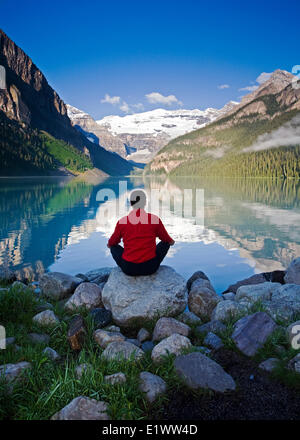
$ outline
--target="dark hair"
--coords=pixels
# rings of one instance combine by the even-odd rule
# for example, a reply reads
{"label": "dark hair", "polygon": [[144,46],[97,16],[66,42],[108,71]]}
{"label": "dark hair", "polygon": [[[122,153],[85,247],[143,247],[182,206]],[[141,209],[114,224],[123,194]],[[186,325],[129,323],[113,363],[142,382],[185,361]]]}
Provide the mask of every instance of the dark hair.
{"label": "dark hair", "polygon": [[146,195],[144,191],[142,190],[133,190],[130,196],[130,203],[133,208],[134,206],[134,209],[143,208],[145,207],[146,203]]}

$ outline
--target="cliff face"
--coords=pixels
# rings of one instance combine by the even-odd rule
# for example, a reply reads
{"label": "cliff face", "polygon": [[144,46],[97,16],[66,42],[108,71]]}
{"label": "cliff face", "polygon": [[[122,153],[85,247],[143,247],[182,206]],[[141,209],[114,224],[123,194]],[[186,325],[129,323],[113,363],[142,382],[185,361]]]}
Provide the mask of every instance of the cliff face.
{"label": "cliff face", "polygon": [[56,138],[71,144],[79,150],[86,154],[92,159],[94,166],[104,171],[109,174],[126,174],[130,172],[132,167],[129,163],[117,155],[111,153],[89,141],[82,133],[78,132],[69,119],[66,106],[64,102],[48,83],[47,80],[43,74],[24,51],[20,48],[0,29],[0,65],[4,66],[6,73],[6,90],[0,90],[0,109],[8,118],[31,128],[45,131]]}

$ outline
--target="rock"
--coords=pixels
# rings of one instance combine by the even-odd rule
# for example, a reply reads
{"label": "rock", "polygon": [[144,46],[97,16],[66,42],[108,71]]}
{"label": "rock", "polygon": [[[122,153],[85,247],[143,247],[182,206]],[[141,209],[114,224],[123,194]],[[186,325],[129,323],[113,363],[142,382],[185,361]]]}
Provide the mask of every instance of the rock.
{"label": "rock", "polygon": [[153,362],[158,362],[162,361],[164,357],[174,353],[177,356],[182,353],[183,350],[191,347],[191,342],[187,337],[177,334],[172,334],[172,335],[163,340],[156,345],[153,349],[151,354],[151,358]]}
{"label": "rock", "polygon": [[187,310],[186,310],[176,317],[177,320],[184,323],[188,325],[193,325],[197,324],[200,325],[201,323],[201,319],[192,312]]}
{"label": "rock", "polygon": [[274,358],[270,358],[264,361],[259,364],[259,368],[260,368],[268,372],[270,372],[274,370],[278,364],[279,360],[280,359]]}
{"label": "rock", "polygon": [[88,281],[92,282],[96,282],[95,280],[97,280],[97,283],[106,282],[113,268],[111,267],[105,267],[103,268],[95,269],[88,272],[84,275],[87,279]]}
{"label": "rock", "polygon": [[137,346],[137,347],[141,347],[141,345],[140,341],[139,341],[136,339],[130,338],[126,338],[126,341],[131,343]]}
{"label": "rock", "polygon": [[188,337],[191,330],[189,326],[181,322],[180,322],[173,318],[171,318],[161,317],[157,322],[154,329],[152,337],[153,341],[160,341],[170,336],[175,333]]}
{"label": "rock", "polygon": [[102,401],[98,401],[84,396],[79,396],[72,400],[68,405],[63,408],[58,412],[51,417],[51,420],[111,420],[107,413],[108,407],[106,403]]}
{"label": "rock", "polygon": [[39,313],[33,317],[33,322],[34,322],[41,326],[55,326],[59,324],[60,322],[52,310],[46,310],[44,311]]}
{"label": "rock", "polygon": [[211,317],[213,321],[219,321],[224,322],[232,318],[236,318],[246,313],[247,313],[249,307],[245,304],[240,303],[236,301],[228,300],[220,302],[219,302],[213,311]]}
{"label": "rock", "polygon": [[147,340],[151,339],[151,335],[145,328],[141,328],[138,333],[137,336],[138,341],[142,343],[143,342]]}
{"label": "rock", "polygon": [[25,291],[28,287],[27,285],[22,282],[17,280],[12,283],[11,288],[17,289],[21,291]]}
{"label": "rock", "polygon": [[298,353],[295,357],[290,360],[288,364],[288,369],[289,369],[297,373],[300,373],[300,353]]}
{"label": "rock", "polygon": [[232,335],[232,338],[239,349],[241,351],[248,356],[253,356],[257,353],[258,349],[262,347],[266,341],[268,337],[272,334],[277,327],[276,323],[264,312],[258,312],[251,315],[244,317],[237,321],[234,327],[234,331]]}
{"label": "rock", "polygon": [[53,310],[53,305],[51,304],[52,303],[47,302],[38,304],[37,303],[36,310],[38,313],[46,310]]}
{"label": "rock", "polygon": [[2,375],[3,378],[4,376],[5,381],[8,382],[12,382],[20,378],[20,377],[24,371],[24,370],[31,369],[31,364],[28,362],[23,361],[15,364],[9,363],[10,364],[5,364],[0,366],[0,379]]}
{"label": "rock", "polygon": [[220,333],[226,330],[226,326],[220,321],[216,320],[212,320],[212,321],[197,327],[196,330],[197,332],[205,334],[209,332],[216,333]]}
{"label": "rock", "polygon": [[165,392],[167,388],[166,383],[163,379],[158,376],[145,371],[140,373],[139,378],[140,376],[140,383],[139,388],[142,392],[146,393],[146,398],[148,402],[152,403],[155,401],[157,397]]}
{"label": "rock", "polygon": [[289,325],[286,330],[287,337],[288,341],[293,348],[296,349],[300,349],[300,320],[298,320]]}
{"label": "rock", "polygon": [[209,347],[216,350],[224,346],[223,342],[222,341],[218,336],[211,332],[208,332],[204,340],[204,344]]}
{"label": "rock", "polygon": [[108,280],[103,289],[102,298],[105,307],[112,311],[113,319],[117,324],[126,327],[139,327],[146,322],[151,321],[158,315],[171,316],[175,316],[184,310],[187,304],[187,293],[184,278],[168,266],[160,266],[157,272],[149,276],[128,276],[123,273],[121,269],[117,267],[112,270]]}
{"label": "rock", "polygon": [[78,365],[75,369],[75,375],[77,379],[81,379],[82,377],[87,371],[92,369],[92,365],[87,363],[85,363]]}
{"label": "rock", "polygon": [[274,292],[273,292],[271,300],[266,300],[262,302],[263,305],[267,313],[274,319],[279,318],[283,320],[289,321],[294,318],[294,316],[300,313],[300,286],[295,284],[287,284],[281,286]]}
{"label": "rock", "polygon": [[44,355],[45,353],[49,359],[53,361],[56,361],[60,359],[60,355],[53,349],[49,347],[46,347],[43,351]]}
{"label": "rock", "polygon": [[85,326],[84,321],[81,315],[75,315],[72,319],[69,325],[68,333],[67,334],[67,338],[70,345],[71,349],[76,351],[81,350],[86,336],[86,330]]}
{"label": "rock", "polygon": [[258,284],[250,285],[245,285],[238,288],[236,295],[236,300],[238,301],[244,298],[246,298],[252,303],[256,302],[260,300],[271,300],[273,293],[282,285],[279,283],[266,282]]}
{"label": "rock", "polygon": [[114,325],[110,325],[110,326],[104,328],[104,330],[114,332],[118,332],[122,331],[120,329],[120,327]]}
{"label": "rock", "polygon": [[9,283],[13,282],[16,278],[16,277],[15,273],[11,270],[3,266],[0,266],[0,282],[5,283]]}
{"label": "rock", "polygon": [[105,327],[112,322],[112,315],[111,311],[104,308],[96,308],[92,310],[91,310],[89,314],[89,315],[92,319],[96,328],[101,328]]}
{"label": "rock", "polygon": [[76,288],[82,281],[81,279],[76,277],[58,272],[50,272],[42,275],[39,282],[40,287],[42,294],[50,298],[57,300],[62,299],[73,293]]}
{"label": "rock", "polygon": [[46,334],[29,333],[28,336],[30,342],[37,344],[48,344],[50,340],[50,336]]}
{"label": "rock", "polygon": [[106,348],[110,343],[115,342],[121,342],[125,341],[125,336],[124,336],[119,332],[109,332],[101,329],[94,331],[94,339],[98,345],[102,348]]}
{"label": "rock", "polygon": [[89,280],[87,276],[81,273],[79,273],[75,275],[76,278],[80,278],[83,282],[89,282]]}
{"label": "rock", "polygon": [[224,300],[221,296],[217,295],[213,288],[208,280],[204,280],[199,278],[193,282],[189,295],[188,299],[188,303],[189,309],[199,317],[210,317],[214,309],[219,302]]}
{"label": "rock", "polygon": [[120,372],[119,373],[111,374],[113,375],[108,375],[104,376],[104,381],[112,385],[125,383],[126,381],[126,377],[124,373]]}
{"label": "rock", "polygon": [[201,279],[208,280],[209,282],[209,279],[204,272],[200,271],[196,271],[188,280],[186,284],[188,292],[189,292],[194,281],[200,278]]}
{"label": "rock", "polygon": [[154,343],[151,341],[144,341],[146,342],[142,343],[141,347],[144,352],[148,352],[153,350],[154,346]]}
{"label": "rock", "polygon": [[236,386],[232,377],[224,371],[220,365],[211,359],[201,353],[194,352],[189,354],[177,357],[174,363],[175,370],[179,376],[181,376],[189,388],[196,389],[200,388],[209,389],[222,393],[226,391],[235,390]]}
{"label": "rock", "polygon": [[227,290],[222,293],[224,294],[230,292],[236,293],[239,287],[245,285],[250,285],[254,284],[265,283],[266,281],[273,282],[278,282],[282,284],[284,284],[284,279],[285,271],[280,271],[278,270],[276,271],[264,273],[256,274],[246,279],[239,281],[238,282],[234,284],[229,286]]}
{"label": "rock", "polygon": [[143,357],[144,353],[141,349],[130,343],[126,341],[121,342],[113,342],[108,345],[105,349],[102,354],[102,358],[109,360],[115,360],[119,361],[132,359],[133,360],[138,360]]}
{"label": "rock", "polygon": [[74,293],[65,304],[65,309],[69,310],[73,310],[77,308],[83,307],[89,310],[98,307],[103,307],[102,298],[102,290],[97,284],[89,282],[82,282],[76,289]]}
{"label": "rock", "polygon": [[226,300],[230,300],[234,301],[235,299],[235,293],[231,292],[227,292],[229,293],[222,294],[222,295],[225,301]]}
{"label": "rock", "polygon": [[300,257],[299,257],[295,259],[289,265],[284,278],[285,283],[290,284],[295,284],[300,285]]}

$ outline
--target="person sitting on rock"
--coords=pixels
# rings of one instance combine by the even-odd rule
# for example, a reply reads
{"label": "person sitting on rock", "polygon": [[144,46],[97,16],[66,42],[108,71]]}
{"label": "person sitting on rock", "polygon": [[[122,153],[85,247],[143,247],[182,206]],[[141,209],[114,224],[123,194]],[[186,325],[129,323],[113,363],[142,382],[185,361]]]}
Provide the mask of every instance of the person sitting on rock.
{"label": "person sitting on rock", "polygon": [[[171,245],[174,245],[175,241],[170,237],[159,217],[145,211],[146,201],[146,195],[144,191],[140,190],[134,190],[130,196],[130,203],[133,209],[130,211],[129,215],[122,218],[117,222],[114,232],[110,238],[107,245],[110,249],[113,258],[124,273],[131,276],[150,275],[156,272],[167,253]],[[161,240],[156,246],[156,237]],[[123,240],[124,248],[118,244]]]}

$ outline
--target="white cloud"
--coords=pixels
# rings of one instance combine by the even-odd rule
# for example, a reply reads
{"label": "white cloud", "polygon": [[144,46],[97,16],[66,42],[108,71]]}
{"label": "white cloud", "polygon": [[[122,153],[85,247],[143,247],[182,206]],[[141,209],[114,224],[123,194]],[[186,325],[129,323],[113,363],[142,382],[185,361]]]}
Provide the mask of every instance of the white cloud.
{"label": "white cloud", "polygon": [[218,89],[222,90],[223,89],[227,89],[231,86],[227,84],[221,84],[223,85],[219,85],[218,88]]}
{"label": "white cloud", "polygon": [[109,94],[105,94],[105,96],[102,100],[101,98],[101,103],[108,103],[114,105],[119,104],[121,99],[120,96],[110,96]]}
{"label": "white cloud", "polygon": [[269,73],[263,72],[257,77],[256,82],[259,84],[261,84],[268,80],[271,77],[272,73],[273,72]]}
{"label": "white cloud", "polygon": [[173,104],[183,105],[183,103],[177,99],[178,98],[174,95],[171,95],[165,96],[158,92],[152,92],[150,93],[145,95],[145,96],[149,103],[154,104],[160,104],[169,106]]}
{"label": "white cloud", "polygon": [[247,91],[251,92],[256,90],[257,88],[258,90],[258,86],[256,85],[252,85],[254,86],[249,86],[238,89],[240,91]]}
{"label": "white cloud", "polygon": [[129,113],[130,111],[129,105],[124,101],[123,101],[119,108],[121,108],[119,109],[125,113]]}
{"label": "white cloud", "polygon": [[141,103],[136,103],[138,104],[134,104],[131,106],[137,110],[144,110],[144,105]]}
{"label": "white cloud", "polygon": [[297,145],[300,144],[300,116],[298,115],[290,121],[284,124],[279,128],[270,133],[266,133],[258,137],[255,143],[250,146],[243,149],[244,152],[260,151],[283,146]]}

